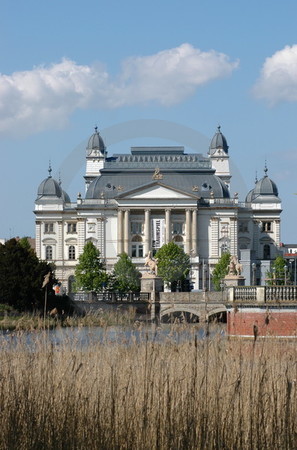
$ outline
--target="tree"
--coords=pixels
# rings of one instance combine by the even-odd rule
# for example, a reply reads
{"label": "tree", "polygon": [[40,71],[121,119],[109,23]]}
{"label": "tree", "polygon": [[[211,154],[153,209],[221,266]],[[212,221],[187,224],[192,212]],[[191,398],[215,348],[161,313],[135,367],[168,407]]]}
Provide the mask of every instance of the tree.
{"label": "tree", "polygon": [[155,256],[158,261],[158,275],[162,278],[164,282],[172,286],[172,283],[177,283],[178,281],[182,285],[187,277],[190,270],[190,260],[189,255],[186,254],[182,248],[177,245],[173,242],[163,245],[158,251]]}
{"label": "tree", "polygon": [[106,272],[104,264],[100,260],[100,251],[96,248],[92,242],[88,242],[84,247],[83,252],[79,258],[79,263],[75,270],[76,287],[78,290],[95,291],[100,291],[107,285],[108,281],[108,275]]}
{"label": "tree", "polygon": [[140,278],[141,274],[140,273],[129,257],[126,253],[122,253],[119,257],[119,259],[115,265],[112,275],[113,281],[113,289],[117,290],[117,291],[125,293],[129,291],[136,292],[140,290]]}
{"label": "tree", "polygon": [[284,285],[287,280],[287,268],[286,261],[282,256],[278,256],[273,262],[271,267],[271,271],[266,273],[267,286],[268,285]]}
{"label": "tree", "polygon": [[222,281],[227,274],[228,272],[228,267],[230,263],[231,255],[227,252],[228,253],[223,253],[219,261],[216,265],[212,273],[212,282],[216,291],[220,291],[222,289],[221,285]]}
{"label": "tree", "polygon": [[20,311],[42,309],[44,302],[44,290],[42,287],[44,276],[49,273],[51,274],[49,285],[47,287],[50,295],[54,295],[51,289],[54,280],[52,275],[53,267],[45,262],[39,261],[34,251],[25,244],[24,241],[19,242],[15,239],[11,239],[4,244],[0,244],[0,302],[7,304]]}

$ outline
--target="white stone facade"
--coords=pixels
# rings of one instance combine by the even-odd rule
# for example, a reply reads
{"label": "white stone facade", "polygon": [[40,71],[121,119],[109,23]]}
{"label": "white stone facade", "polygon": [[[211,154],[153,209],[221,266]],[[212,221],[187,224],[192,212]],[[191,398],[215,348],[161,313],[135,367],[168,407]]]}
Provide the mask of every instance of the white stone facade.
{"label": "white stone facade", "polygon": [[156,251],[164,244],[173,241],[190,255],[192,266],[189,279],[196,290],[211,286],[210,274],[223,252],[228,251],[240,258],[244,251],[244,269],[248,285],[251,281],[251,263],[257,263],[257,284],[265,284],[265,276],[261,268],[262,260],[270,261],[279,253],[281,205],[275,184],[265,175],[248,195],[245,202],[239,202],[237,195],[229,196],[230,174],[228,153],[222,148],[213,148],[209,156],[186,154],[182,147],[154,147],[132,148],[131,154],[108,158],[100,134],[95,130],[89,141],[86,154],[85,196],[79,195],[75,203],[71,201],[58,182],[50,176],[40,184],[35,204],[36,226],[36,252],[40,259],[54,262],[57,276],[67,291],[71,290],[75,267],[86,242],[92,241],[99,250],[108,270],[112,269],[120,253],[127,252],[140,270],[144,271],[144,260],[149,251]]}

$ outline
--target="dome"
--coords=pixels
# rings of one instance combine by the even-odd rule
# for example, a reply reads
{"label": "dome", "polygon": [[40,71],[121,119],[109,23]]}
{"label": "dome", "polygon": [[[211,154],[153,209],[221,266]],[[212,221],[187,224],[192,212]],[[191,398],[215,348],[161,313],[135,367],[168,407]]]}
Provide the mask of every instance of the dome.
{"label": "dome", "polygon": [[67,203],[71,203],[71,201],[69,195],[65,192],[67,191],[62,190],[62,196],[61,196],[64,202]]}
{"label": "dome", "polygon": [[62,196],[62,191],[60,186],[58,182],[50,176],[49,176],[44,180],[43,180],[39,186],[37,194],[37,198],[46,197],[56,197],[61,198]]}
{"label": "dome", "polygon": [[246,202],[255,202],[260,203],[280,201],[278,197],[278,189],[275,183],[267,176],[267,170],[266,166],[264,170],[265,176],[258,181],[257,180],[254,188],[247,194],[246,198]]}
{"label": "dome", "polygon": [[103,140],[98,131],[98,129],[99,128],[95,127],[95,133],[90,137],[88,142],[87,149],[88,153],[89,153],[93,150],[98,151],[104,155],[105,153],[106,148]]}
{"label": "dome", "polygon": [[211,155],[218,149],[223,149],[226,154],[228,154],[228,150],[229,146],[228,147],[227,141],[225,137],[221,132],[220,129],[222,127],[218,126],[217,132],[216,132],[211,141],[209,149],[209,154]]}
{"label": "dome", "polygon": [[249,203],[252,202],[254,191],[254,189],[253,189],[249,191],[246,197],[245,201]]}
{"label": "dome", "polygon": [[260,180],[256,183],[254,190],[254,195],[273,195],[278,196],[278,190],[276,185],[265,173],[265,176]]}
{"label": "dome", "polygon": [[46,179],[42,181],[38,188],[37,196],[37,200],[39,200],[44,197],[57,198],[61,199],[66,203],[70,203],[71,201],[69,196],[61,187],[61,182],[56,181],[51,175],[52,170],[50,166],[49,169],[49,175]]}

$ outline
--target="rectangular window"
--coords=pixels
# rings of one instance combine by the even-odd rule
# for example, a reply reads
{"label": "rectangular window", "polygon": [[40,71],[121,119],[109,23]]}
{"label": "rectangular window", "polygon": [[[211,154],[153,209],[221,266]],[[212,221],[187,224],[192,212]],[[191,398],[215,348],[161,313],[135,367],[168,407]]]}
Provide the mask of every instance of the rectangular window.
{"label": "rectangular window", "polygon": [[54,223],[50,222],[52,223],[45,223],[44,226],[44,233],[53,233],[54,231]]}
{"label": "rectangular window", "polygon": [[76,233],[77,231],[77,224],[75,223],[69,222],[71,223],[67,223],[67,232],[70,233]]}
{"label": "rectangular window", "polygon": [[131,233],[134,234],[143,234],[143,223],[141,222],[131,222]]}
{"label": "rectangular window", "polygon": [[143,245],[141,244],[132,244],[131,252],[131,256],[134,257],[139,257],[139,258],[143,257]]}
{"label": "rectangular window", "polygon": [[176,235],[178,234],[181,235],[183,234],[183,223],[181,222],[173,222],[173,234]]}

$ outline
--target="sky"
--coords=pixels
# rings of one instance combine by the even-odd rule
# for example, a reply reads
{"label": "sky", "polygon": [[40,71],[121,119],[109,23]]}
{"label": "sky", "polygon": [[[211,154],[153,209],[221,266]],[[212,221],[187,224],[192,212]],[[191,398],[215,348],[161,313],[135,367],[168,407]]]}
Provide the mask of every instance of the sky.
{"label": "sky", "polygon": [[94,127],[98,126],[110,156],[115,153],[129,153],[131,146],[154,145],[184,145],[186,151],[207,154],[209,143],[219,124],[228,142],[232,169],[231,196],[237,191],[243,202],[248,191],[254,187],[255,179],[263,176],[266,163],[269,177],[277,184],[282,204],[281,240],[285,243],[296,243],[297,170],[297,33],[296,28],[297,4],[296,0],[224,0],[162,0],[146,2],[139,0],[87,0],[83,2],[64,0],[28,0],[24,2],[2,0],[0,20],[0,181],[1,193],[0,238],[19,236],[34,236],[34,204],[39,184],[47,177],[50,160],[54,176],[61,179],[63,187],[75,202],[78,191],[84,193],[85,147]]}

